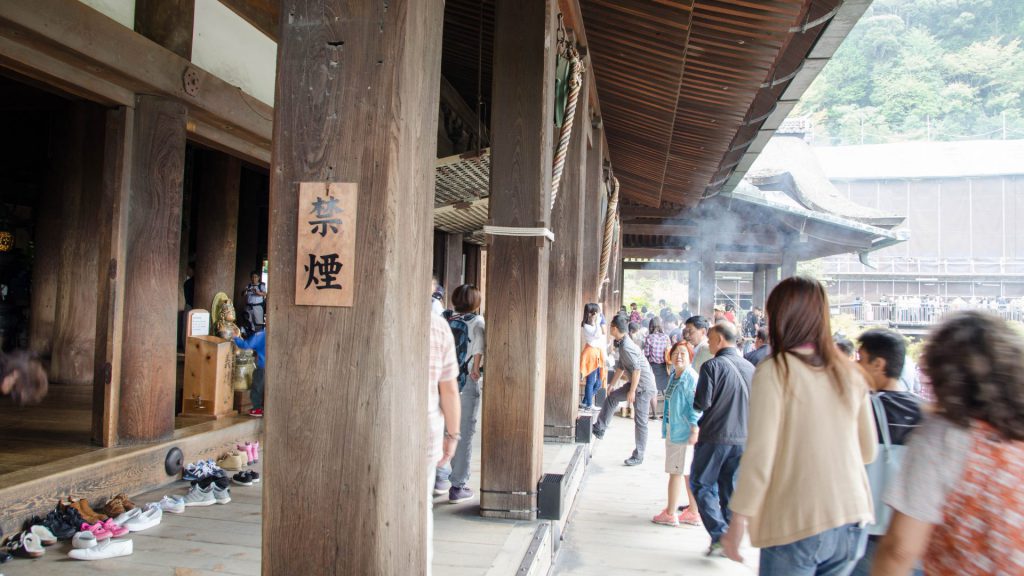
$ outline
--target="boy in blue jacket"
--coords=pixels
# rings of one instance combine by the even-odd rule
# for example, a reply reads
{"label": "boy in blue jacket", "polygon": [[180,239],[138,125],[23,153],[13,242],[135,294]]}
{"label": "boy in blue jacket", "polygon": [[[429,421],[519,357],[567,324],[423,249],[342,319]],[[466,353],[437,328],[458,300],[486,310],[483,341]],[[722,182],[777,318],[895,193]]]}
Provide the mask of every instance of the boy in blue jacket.
{"label": "boy in blue jacket", "polygon": [[265,345],[267,320],[264,316],[264,330],[258,331],[246,339],[236,335],[234,342],[238,348],[253,350],[256,354],[256,369],[253,374],[252,385],[250,391],[250,397],[253,408],[248,412],[251,417],[263,417],[264,386],[265,380]]}

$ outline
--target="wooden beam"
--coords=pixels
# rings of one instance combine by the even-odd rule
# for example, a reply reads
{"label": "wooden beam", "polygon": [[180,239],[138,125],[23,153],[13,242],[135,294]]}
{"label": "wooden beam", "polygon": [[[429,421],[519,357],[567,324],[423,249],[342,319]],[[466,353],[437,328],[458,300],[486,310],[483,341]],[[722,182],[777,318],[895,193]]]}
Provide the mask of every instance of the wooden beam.
{"label": "wooden beam", "polygon": [[696,225],[680,225],[658,224],[644,224],[632,222],[628,222],[624,224],[625,233],[633,235],[668,236],[691,237],[700,237],[700,228]]}
{"label": "wooden beam", "polygon": [[[700,261],[700,257],[695,249],[689,251],[679,248],[652,248],[626,247],[623,258],[646,259],[656,259],[675,260],[683,262],[689,262]],[[776,252],[766,252],[740,251],[736,250],[724,251],[715,249],[715,257],[717,262],[726,263],[749,264],[773,264],[778,265],[782,263],[782,255]]]}
{"label": "wooden beam", "polygon": [[440,86],[441,92],[440,91],[441,102],[446,105],[461,119],[463,123],[481,142],[480,147],[483,148],[489,146],[490,142],[489,131],[484,123],[478,119],[478,115],[476,109],[467,104],[459,93],[442,74]]}
{"label": "wooden beam", "polygon": [[[700,290],[700,266],[698,262],[694,262],[689,264],[688,283],[688,298],[686,308],[690,310],[692,314],[699,314]],[[685,322],[686,318],[681,320]]]}
{"label": "wooden beam", "polygon": [[220,2],[277,43],[280,32],[280,24],[281,4],[280,0],[220,0]]}
{"label": "wooden beam", "polygon": [[[544,439],[567,443],[574,443],[579,397],[580,326],[582,322],[583,290],[583,272],[586,254],[585,243],[594,245],[594,238],[584,238],[587,179],[587,146],[586,135],[582,125],[575,124],[566,157],[562,185],[551,215],[552,227],[556,239],[550,250],[547,318],[546,369],[544,415]],[[586,103],[587,88],[584,84],[580,94],[580,102]],[[600,251],[592,250],[588,253],[596,258]],[[583,113],[586,107],[584,103],[577,111]]]}
{"label": "wooden beam", "polygon": [[191,60],[195,11],[195,0],[135,0],[135,31],[185,59]]}
{"label": "wooden beam", "polygon": [[[603,129],[595,129],[586,144],[586,169],[583,205],[584,217],[584,242],[582,260],[583,299],[585,303],[598,302],[602,293],[601,289],[600,264],[605,226],[605,215],[607,208],[607,197],[603,174],[603,149],[601,145]],[[611,264],[607,273],[611,274]]]}
{"label": "wooden beam", "polygon": [[96,327],[97,285],[84,279],[96,278],[97,262],[96,229],[98,225],[98,209],[103,183],[103,140],[105,132],[104,109],[92,103],[79,101],[71,106],[66,121],[67,137],[63,139],[57,169],[62,175],[62,190],[60,212],[61,245],[57,275],[57,289],[53,349],[49,371],[52,380],[66,384],[85,385],[93,383]]}
{"label": "wooden beam", "polygon": [[105,105],[119,105],[130,106],[134,104],[134,95],[131,90],[91,72],[87,68],[71,65],[63,60],[24,44],[4,35],[0,35],[0,65],[26,77],[63,92]]}
{"label": "wooden beam", "polygon": [[[241,92],[238,88],[215,76],[191,65],[189,61],[127,28],[83,3],[63,0],[35,0],[31,2],[0,2],[0,36],[43,52],[73,67],[92,71],[95,75],[135,92],[167,96],[187,105],[191,114],[203,121],[225,128],[240,136],[268,147],[272,134],[273,108]],[[187,70],[199,89],[194,95],[187,92],[183,80]]]}
{"label": "wooden beam", "polygon": [[[277,74],[277,102],[270,199],[270,277],[280,279],[272,284],[267,338],[266,445],[264,503],[263,574],[424,574],[427,570],[428,491],[433,485],[433,466],[426,443],[430,314],[426,294],[430,273],[434,169],[444,3],[440,0],[322,0],[284,0]],[[300,182],[349,182],[357,185],[358,217],[343,224],[354,227],[355,253],[353,307],[296,306],[296,246]],[[326,513],[314,506],[295,506],[294,494],[309,502],[345,502],[344,513]],[[402,317],[402,330],[377,330],[380,319]],[[312,463],[323,473],[296,473]],[[396,363],[388,351],[401,351],[404,360]],[[370,377],[375,385],[354,385]]]}
{"label": "wooden beam", "polygon": [[[195,253],[196,257],[194,270],[195,308],[208,308],[219,291],[232,295],[236,277],[236,269],[241,162],[237,159],[220,152],[212,151],[198,151],[198,172],[197,176],[198,210]],[[235,300],[236,311],[241,318],[245,307],[245,301]]]}
{"label": "wooden beam", "polygon": [[121,107],[106,112],[106,128],[103,169],[103,186],[99,206],[99,225],[96,233],[99,266],[97,267],[98,297],[95,346],[93,413],[93,440],[106,448],[118,444],[118,424],[124,326],[125,272],[129,194],[131,183],[131,152],[133,148],[134,107]]}
{"label": "wooden beam", "polygon": [[186,109],[183,104],[155,96],[139,96],[136,102],[131,157],[131,185],[126,233],[127,250],[123,267],[118,268],[125,276],[122,348],[118,433],[120,444],[150,442],[170,437],[174,430],[177,317],[175,303],[179,292],[178,278],[180,233],[186,138]]}
{"label": "wooden beam", "polygon": [[[488,376],[482,419],[481,515],[491,517],[530,520],[536,519],[538,482],[542,474],[543,402],[546,350],[549,247],[547,240],[527,237],[493,236],[488,252]],[[492,156],[490,188],[490,215],[494,225],[548,227],[553,143],[555,54],[557,17],[555,0],[497,0],[495,7],[494,68],[492,115]]]}
{"label": "wooden beam", "polygon": [[772,266],[770,265],[765,267],[765,284],[766,302],[772,291],[778,284],[780,280],[780,266],[776,265]]}

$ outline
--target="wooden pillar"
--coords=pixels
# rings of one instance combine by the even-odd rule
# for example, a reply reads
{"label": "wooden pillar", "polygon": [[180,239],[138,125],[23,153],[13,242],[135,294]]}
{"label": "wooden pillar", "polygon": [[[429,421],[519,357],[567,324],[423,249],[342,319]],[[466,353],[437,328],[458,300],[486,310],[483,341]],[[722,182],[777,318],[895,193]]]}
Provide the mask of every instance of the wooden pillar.
{"label": "wooden pillar", "polygon": [[[537,484],[542,473],[544,380],[546,373],[546,355],[549,242],[541,237],[493,236],[488,252],[488,378],[483,408],[481,512],[483,516],[532,520],[536,518]],[[548,227],[552,160],[554,83],[557,0],[497,0],[495,7],[492,124],[492,167],[490,185],[490,220],[497,226]]]}
{"label": "wooden pillar", "polygon": [[481,253],[482,251],[480,245],[470,244],[464,244],[465,258],[465,270],[464,274],[465,282],[474,285],[481,290]]}
{"label": "wooden pillar", "polygon": [[[251,279],[251,273],[261,267],[259,244],[261,226],[265,227],[266,223],[260,220],[261,209],[267,193],[267,175],[246,170],[242,173],[239,196],[234,288],[231,294],[236,302],[242,302],[244,291]],[[211,304],[199,302],[202,308],[206,308]]]}
{"label": "wooden pillar", "polygon": [[765,266],[761,265],[754,266],[752,285],[752,306],[763,309],[765,304],[766,297],[765,284],[766,277]]}
{"label": "wooden pillar", "polygon": [[[701,314],[700,297],[700,280],[701,266],[700,262],[694,262],[689,265],[688,274],[688,286],[687,307],[692,315],[697,315]],[[686,318],[681,320],[685,322]]]}
{"label": "wooden pillar", "polygon": [[[426,292],[430,270],[435,151],[444,2],[440,0],[326,0],[318,2],[283,0],[278,60],[270,202],[270,321],[267,328],[266,437],[262,574],[424,574],[428,568],[425,529],[428,511],[427,380],[430,314]],[[299,184],[303,182],[355,183],[358,216],[342,224],[355,227],[353,306],[349,307],[296,306],[296,259],[298,210]],[[295,504],[299,494],[304,502],[345,502],[343,513],[325,513],[321,506]],[[402,330],[380,329],[380,318],[402,318]],[[372,378],[373,386],[356,384]]]}
{"label": "wooden pillar", "polygon": [[[607,203],[603,178],[602,153],[602,132],[600,128],[591,128],[589,114],[583,114],[576,122],[576,129],[587,128],[590,132],[586,142],[585,157],[581,157],[585,162],[584,198],[582,202],[582,208],[584,212],[584,243],[581,262],[582,274],[583,299],[584,303],[598,302],[606,293],[610,292],[611,283],[602,289],[603,278],[600,277],[600,262],[603,244]],[[611,277],[613,267],[610,262],[607,274]],[[589,83],[584,79],[584,86],[589,88]],[[579,102],[584,102],[582,90]],[[584,111],[581,107],[579,114]]]}
{"label": "wooden pillar", "polygon": [[779,282],[780,270],[780,266],[765,266],[764,270],[765,276],[765,300],[766,302],[772,291]]}
{"label": "wooden pillar", "polygon": [[118,444],[118,426],[124,328],[125,272],[129,194],[131,183],[131,157],[134,127],[134,108],[122,107],[106,112],[106,128],[103,163],[103,186],[98,208],[100,216],[96,236],[99,265],[97,269],[98,302],[96,314],[96,328],[93,389],[93,413],[92,436],[94,442],[108,447]]}
{"label": "wooden pillar", "polygon": [[715,266],[715,253],[712,248],[706,247],[701,251],[700,294],[700,314],[709,319],[713,318],[713,309],[715,302],[716,289]]}
{"label": "wooden pillar", "polygon": [[444,278],[441,280],[445,290],[445,297],[448,308],[454,308],[451,298],[454,291],[457,287],[463,283],[463,235],[449,233],[444,236],[445,255]]}
{"label": "wooden pillar", "polygon": [[152,96],[138,96],[136,100],[130,158],[131,185],[125,235],[127,246],[123,266],[117,267],[125,280],[118,427],[119,443],[127,444],[165,439],[173,434],[176,385],[176,306],[184,167],[187,111],[183,103]]}
{"label": "wooden pillar", "polygon": [[[240,160],[218,151],[202,151],[197,178],[198,209],[196,234],[195,293],[195,308],[208,309],[218,291],[232,295],[236,279],[235,271],[237,255],[239,200],[241,169]],[[245,302],[235,301],[239,314]]]}
{"label": "wooden pillar", "polygon": [[68,127],[68,122],[57,122],[50,129],[51,155],[48,160],[60,169],[49,170],[45,175],[43,188],[33,208],[34,221],[30,329],[30,348],[34,353],[48,357],[52,352],[54,323],[56,309],[58,273],[62,244],[61,221],[62,183],[66,173],[63,169]]}
{"label": "wooden pillar", "polygon": [[781,269],[781,279],[784,279],[795,276],[797,272],[797,263],[798,261],[796,255],[788,250],[784,251]]}
{"label": "wooden pillar", "polygon": [[[596,274],[589,277],[587,284],[591,290],[584,299],[583,272],[592,256],[595,262],[600,253],[599,245],[595,250],[596,219],[591,223],[586,221],[585,203],[594,204],[597,198],[586,198],[587,156],[586,111],[589,84],[585,81],[579,95],[578,120],[575,124],[567,152],[561,188],[551,213],[551,228],[556,238],[550,249],[547,320],[546,369],[544,415],[544,439],[567,443],[574,442],[579,393],[580,326],[582,322],[582,305],[587,302],[596,302]],[[591,233],[585,238],[585,230]]]}
{"label": "wooden pillar", "polygon": [[93,103],[79,102],[72,105],[66,128],[68,135],[64,149],[64,160],[57,169],[63,172],[60,225],[62,237],[58,266],[53,348],[49,373],[52,381],[85,386],[92,383],[95,350],[97,287],[92,279],[96,277],[97,253],[95,234],[97,224],[97,208],[102,190],[103,142],[105,127],[104,111]]}

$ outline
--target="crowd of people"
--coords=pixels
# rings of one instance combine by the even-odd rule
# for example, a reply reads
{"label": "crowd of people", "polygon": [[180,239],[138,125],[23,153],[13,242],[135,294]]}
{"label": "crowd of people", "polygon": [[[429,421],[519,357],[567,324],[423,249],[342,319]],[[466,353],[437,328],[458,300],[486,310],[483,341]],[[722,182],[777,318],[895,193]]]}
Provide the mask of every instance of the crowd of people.
{"label": "crowd of people", "polygon": [[[712,318],[691,314],[685,305],[678,315],[662,301],[658,315],[633,303],[607,319],[596,302],[584,306],[579,367],[583,410],[598,410],[591,433],[603,439],[622,403],[632,408],[634,447],[623,465],[644,464],[650,420],[660,419],[668,480],[665,507],[651,518],[656,524],[703,526],[710,539],[707,554],[742,561],[740,546],[745,537],[760,551],[759,572],[768,575],[1024,574],[1024,492],[1018,483],[1024,472],[1024,340],[1000,317],[983,311],[963,311],[947,317],[928,340],[920,369],[927,393],[907,381],[907,348],[905,338],[890,329],[868,330],[854,341],[832,333],[827,293],[818,281],[794,276],[774,288],[764,310],[753,309],[740,320],[732,306],[716,306]],[[484,350],[479,291],[468,285],[457,288],[453,310],[433,315],[431,371],[434,443],[432,475],[435,493],[447,492],[452,503],[474,495],[466,487],[471,440],[478,419]],[[435,283],[434,309],[442,298]]]}

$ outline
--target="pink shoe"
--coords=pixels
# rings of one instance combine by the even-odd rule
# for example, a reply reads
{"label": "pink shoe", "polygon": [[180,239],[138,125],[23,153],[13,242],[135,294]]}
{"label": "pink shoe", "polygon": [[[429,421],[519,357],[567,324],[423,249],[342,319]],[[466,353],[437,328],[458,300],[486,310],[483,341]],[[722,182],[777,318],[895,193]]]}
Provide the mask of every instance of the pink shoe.
{"label": "pink shoe", "polygon": [[659,514],[655,516],[652,520],[654,523],[668,526],[677,527],[679,526],[679,522],[678,518],[674,515],[669,513],[665,510],[662,510]]}
{"label": "pink shoe", "polygon": [[240,451],[242,451],[246,454],[247,460],[247,465],[251,465],[254,464],[255,459],[254,455],[252,451],[252,444],[247,441],[244,445],[240,444],[235,447]]}
{"label": "pink shoe", "polygon": [[[117,538],[129,533],[129,529],[121,526],[115,523],[113,519],[109,519],[102,523],[103,528],[109,532],[113,538]],[[98,535],[96,539],[99,539]]]}
{"label": "pink shoe", "polygon": [[97,541],[105,540],[111,538],[112,536],[111,532],[106,529],[100,521],[95,524],[91,525],[87,523],[83,523],[80,528],[81,531],[85,531],[92,532]]}
{"label": "pink shoe", "polygon": [[689,510],[689,509],[678,515],[678,519],[679,523],[691,526],[701,526],[702,522],[700,516],[696,513]]}
{"label": "pink shoe", "polygon": [[251,450],[253,458],[252,457],[253,463],[259,463],[259,453],[260,443],[257,441],[251,445]]}

